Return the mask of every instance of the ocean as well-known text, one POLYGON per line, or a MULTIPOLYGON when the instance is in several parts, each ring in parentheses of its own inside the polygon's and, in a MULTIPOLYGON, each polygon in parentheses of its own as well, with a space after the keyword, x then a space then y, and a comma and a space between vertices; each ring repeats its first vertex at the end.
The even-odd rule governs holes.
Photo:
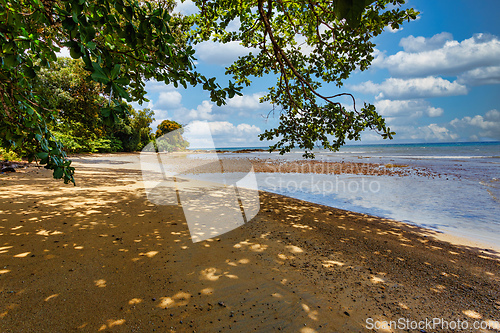
MULTIPOLYGON (((489 244, 498 245, 500 238, 500 142, 482 142, 478 143, 436 143, 414 144, 358 145, 344 146, 337 153, 319 149, 315 151, 317 160, 337 162, 358 162, 391 165, 404 170, 423 170, 426 172, 414 172, 407 176, 373 176, 348 174, 332 175, 293 173, 257 173, 258 189, 336 208, 398 220, 411 224, 489 244)), ((219 155, 225 158, 267 158, 290 161, 303 159, 301 151, 296 150, 284 155, 266 152, 256 152, 233 154, 224 153, 219 155)), ((227 178, 231 184, 244 175, 235 174, 227 178)), ((228 151, 245 148, 221 149, 228 151)))

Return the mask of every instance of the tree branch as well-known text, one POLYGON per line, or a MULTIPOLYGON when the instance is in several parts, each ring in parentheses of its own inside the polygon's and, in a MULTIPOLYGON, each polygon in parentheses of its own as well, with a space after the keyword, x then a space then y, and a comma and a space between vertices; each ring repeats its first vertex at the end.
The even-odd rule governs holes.
MULTIPOLYGON (((279 45, 276 40, 274 36, 272 27, 270 23, 268 15, 264 11, 263 0, 258 0, 258 9, 261 19, 264 23, 265 31, 269 37, 271 41, 275 55, 280 65, 281 72, 284 73, 286 78, 286 72, 284 64, 285 63, 299 81, 307 86, 313 94, 329 103, 336 104, 338 105, 340 103, 335 103, 329 100, 334 97, 326 97, 318 93, 310 83, 306 80, 303 77, 297 70, 292 63, 283 50, 279 45)), ((342 113, 347 117, 349 116, 341 110, 342 113)), ((268 6, 270 6, 269 1, 271 0, 268 0, 268 6)), ((268 7, 268 14, 270 9, 268 7)), ((357 111, 355 108, 354 110, 356 113, 357 111)))

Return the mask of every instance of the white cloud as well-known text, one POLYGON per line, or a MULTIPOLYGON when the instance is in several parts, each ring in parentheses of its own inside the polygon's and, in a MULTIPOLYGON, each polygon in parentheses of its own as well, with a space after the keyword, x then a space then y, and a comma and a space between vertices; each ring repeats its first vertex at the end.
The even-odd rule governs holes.
POLYGON ((456 75, 477 68, 491 66, 498 66, 500 63, 500 40, 495 36, 487 34, 477 34, 472 37, 461 42, 449 40, 449 35, 441 33, 429 39, 421 37, 409 37, 401 40, 401 44, 406 50, 379 60, 375 63, 378 67, 387 68, 392 75, 400 76, 456 75), (436 49, 434 48, 445 42, 442 46, 436 49))
POLYGON ((441 48, 445 45, 447 41, 453 41, 453 37, 451 33, 445 32, 437 34, 430 38, 426 38, 421 36, 415 37, 412 35, 401 39, 399 45, 403 47, 406 52, 420 52, 434 50, 441 48))
POLYGON ((197 13, 199 10, 194 3, 190 0, 186 0, 182 1, 178 0, 176 2, 176 6, 173 11, 175 13, 179 13, 183 15, 189 15, 197 13))
POLYGON ((197 120, 187 124, 185 137, 190 143, 190 147, 195 148, 211 148, 211 142, 207 142, 207 137, 211 137, 216 147, 247 146, 257 145, 259 143, 258 134, 261 133, 261 129, 257 126, 244 123, 236 125, 227 121, 216 121, 208 122, 208 127, 206 126, 207 122, 197 120))
POLYGON ((187 114, 187 119, 204 120, 211 120, 215 117, 212 113, 213 104, 210 102, 206 100, 204 100, 201 105, 198 105, 196 109, 191 109, 187 114))
POLYGON ((396 33, 404 29, 403 28, 403 27, 396 29, 395 29, 390 26, 386 26, 384 29, 384 30, 389 32, 392 33, 396 33))
MULTIPOLYGON (((390 117, 386 118, 392 130, 396 132, 395 139, 400 142, 438 142, 461 141, 496 140, 500 140, 500 111, 494 109, 487 112, 483 115, 468 116, 461 118, 457 118, 447 123, 441 124, 434 123, 422 126, 413 126, 407 123, 392 122, 395 118, 390 117)), ((381 141, 377 134, 372 132, 365 132, 362 137, 364 141, 375 142, 381 141)))
POLYGON ((224 108, 228 108, 240 110, 255 110, 269 108, 271 106, 267 103, 260 103, 260 98, 264 96, 264 93, 253 93, 255 94, 248 95, 236 96, 228 100, 224 108))
POLYGON ((137 110, 141 110, 147 108, 152 109, 154 108, 154 104, 150 101, 146 103, 148 104, 143 103, 142 105, 137 102, 132 102, 130 103, 133 108, 137 110))
POLYGON ((430 107, 426 110, 426 114, 430 117, 437 117, 441 116, 444 112, 445 111, 441 108, 430 107))
MULTIPOLYGON (((454 131, 446 127, 432 122, 431 124, 423 126, 412 126, 407 124, 401 125, 396 125, 390 124, 391 130, 396 132, 394 139, 398 142, 445 142, 456 141, 460 138, 454 131)), ((391 141, 384 140, 377 134, 373 132, 363 133, 362 140, 369 142, 380 142, 391 143, 391 141)))
POLYGON ((384 99, 375 102, 374 104, 378 112, 382 115, 386 117, 408 117, 407 121, 412 121, 412 118, 422 117, 420 116, 426 115, 430 117, 437 117, 442 115, 444 111, 442 108, 437 108, 433 107, 426 101, 421 99, 403 100, 390 100, 384 99))
POLYGON ((429 125, 423 126, 418 128, 418 134, 412 136, 413 139, 419 139, 423 138, 426 141, 436 141, 434 140, 443 141, 455 141, 459 136, 455 133, 451 132, 450 130, 445 127, 433 123, 429 125))
POLYGON ((467 94, 467 88, 456 81, 452 82, 438 77, 434 77, 430 76, 425 78, 402 79, 396 78, 390 78, 379 84, 368 81, 358 85, 350 87, 354 90, 364 93, 368 93, 377 95, 376 99, 407 99, 432 97, 453 96, 467 94))
POLYGON ((196 56, 201 60, 208 63, 213 64, 224 65, 228 65, 234 62, 240 56, 246 55, 253 50, 240 45, 236 40, 225 44, 210 41, 206 41, 199 44, 195 46, 196 56))
POLYGON ((63 57, 71 58, 70 52, 69 48, 65 47, 61 47, 59 52, 56 52, 56 55, 58 58, 63 57))
POLYGON ((386 57, 385 55, 385 51, 380 51, 380 50, 375 48, 372 54, 372 55, 374 58, 374 60, 372 62, 372 68, 380 67, 384 67, 384 62, 386 57))
POLYGON ((489 67, 484 67, 471 70, 462 74, 458 76, 457 82, 468 85, 475 86, 491 84, 500 84, 500 66, 491 66, 489 67))
POLYGON ((478 115, 471 117, 468 116, 461 119, 457 118, 451 121, 449 125, 453 128, 459 131, 462 135, 472 139, 477 138, 483 138, 500 140, 500 111, 494 109, 487 112, 484 116, 478 115))
POLYGON ((171 85, 167 85, 163 82, 159 82, 153 79, 154 80, 149 80, 145 82, 145 90, 150 93, 152 92, 171 91, 176 89, 171 85))
POLYGON ((159 95, 158 101, 155 105, 155 107, 163 108, 177 108, 181 106, 182 96, 179 92, 174 90, 174 91, 161 92, 159 95))

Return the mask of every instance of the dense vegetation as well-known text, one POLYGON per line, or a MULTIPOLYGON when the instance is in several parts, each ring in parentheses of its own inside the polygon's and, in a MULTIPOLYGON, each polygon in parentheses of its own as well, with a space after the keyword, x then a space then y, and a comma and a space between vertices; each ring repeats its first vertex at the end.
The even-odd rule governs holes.
MULTIPOLYGON (((101 85, 89 79, 83 61, 66 58, 59 58, 48 67, 41 69, 35 79, 34 86, 40 93, 40 97, 46 101, 47 105, 53 112, 52 122, 47 122, 47 127, 54 136, 62 145, 65 153, 135 151, 140 150, 153 139, 151 125, 154 114, 150 109, 136 110, 129 105, 125 105, 127 111, 119 115, 115 121, 111 122, 103 116, 101 109, 108 105, 108 100, 104 97, 101 85)), ((28 153, 20 146, 12 148, 12 153, 3 152, 3 158, 13 159, 28 153)))
POLYGON ((194 70, 194 51, 182 36, 185 19, 170 16, 174 1, 150 2, 140 2, 132 0, 81 0, 77 1, 61 0, 0 0, 0 144, 5 149, 23 149, 29 160, 37 159, 49 169, 53 169, 55 178, 62 178, 66 183, 74 181, 74 170, 61 143, 51 131, 50 126, 56 119, 58 112, 51 107, 51 102, 45 98, 36 78, 44 68, 50 68, 57 59, 56 54, 63 47, 69 48, 72 58, 83 60, 85 70, 92 81, 101 85, 103 96, 109 101, 99 110, 106 124, 118 123, 126 117, 129 107, 123 100, 145 102, 144 81, 152 79, 176 86, 182 86, 202 84, 205 89, 210 91, 212 100, 221 105, 226 97, 232 97, 238 92, 231 82, 228 88, 222 88, 212 79, 208 79, 194 70))
POLYGON ((153 120, 153 113, 150 109, 135 110, 130 106, 126 107, 127 112, 119 115, 116 121, 109 123, 100 110, 109 103, 103 95, 101 85, 88 79, 88 74, 84 69, 84 63, 80 60, 60 58, 50 68, 42 69, 37 78, 37 84, 40 88, 42 98, 49 101, 51 109, 56 110, 53 122, 48 125, 54 135, 63 145, 65 151, 69 153, 90 152, 136 151, 142 149, 152 138, 150 125, 153 120))

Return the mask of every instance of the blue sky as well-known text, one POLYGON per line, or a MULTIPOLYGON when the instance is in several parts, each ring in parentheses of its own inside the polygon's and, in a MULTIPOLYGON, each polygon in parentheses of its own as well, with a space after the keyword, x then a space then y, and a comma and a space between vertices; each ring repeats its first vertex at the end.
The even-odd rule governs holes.
MULTIPOLYGON (((395 31, 388 29, 373 41, 377 44, 374 62, 368 71, 353 73, 340 91, 354 93, 359 106, 364 101, 373 103, 397 134, 391 142, 381 139, 376 133, 368 131, 362 135, 362 143, 450 142, 455 141, 483 141, 500 140, 500 24, 497 16, 500 11, 500 0, 473 1, 466 0, 411 0, 406 4, 422 12, 417 20, 403 25, 402 29, 395 31)), ((133 105, 137 108, 149 107, 155 111, 154 129, 164 119, 171 119, 187 125, 195 132, 201 121, 209 121, 216 147, 266 146, 266 142, 259 141, 257 136, 266 129, 276 126, 278 119, 265 117, 271 109, 268 104, 259 104, 258 99, 265 94, 269 84, 274 82, 272 77, 255 80, 252 86, 244 89, 244 95, 228 101, 226 106, 218 107, 210 101, 209 95, 200 88, 177 89, 153 81, 146 84, 150 104, 133 105)), ((222 45, 208 42, 196 47, 198 60, 197 69, 207 77, 217 77, 221 85, 227 84, 228 77, 224 77, 224 67, 248 51, 236 43, 222 45)), ((179 5, 178 10, 187 15, 196 9, 189 0, 179 5)), ((203 146, 202 142, 192 142, 192 146, 203 146)), ((340 92, 337 88, 331 87, 332 93, 340 92)))

